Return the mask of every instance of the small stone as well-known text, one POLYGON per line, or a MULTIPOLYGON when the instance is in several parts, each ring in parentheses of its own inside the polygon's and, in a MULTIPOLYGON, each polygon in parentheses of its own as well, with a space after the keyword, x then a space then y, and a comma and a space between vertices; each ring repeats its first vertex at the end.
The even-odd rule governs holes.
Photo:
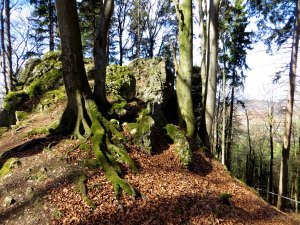
POLYGON ((32 198, 34 194, 34 191, 32 187, 28 187, 26 190, 26 196, 30 198, 32 198))
POLYGON ((8 196, 4 198, 4 207, 10 206, 11 205, 15 203, 16 201, 13 197, 9 196, 8 196))

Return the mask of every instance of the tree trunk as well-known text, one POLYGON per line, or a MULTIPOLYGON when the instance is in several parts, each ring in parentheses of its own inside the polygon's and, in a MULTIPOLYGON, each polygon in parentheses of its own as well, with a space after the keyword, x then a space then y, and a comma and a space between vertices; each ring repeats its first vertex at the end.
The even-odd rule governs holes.
POLYGON ((0 24, 1 24, 1 56, 2 60, 1 65, 3 76, 5 88, 5 93, 8 94, 9 90, 7 75, 6 57, 5 40, 5 35, 4 28, 5 30, 4 23, 4 17, 3 13, 4 9, 4 4, 5 6, 4 0, 1 0, 0 24))
POLYGON ((218 18, 219 6, 220 0, 210 0, 210 6, 209 11, 210 15, 209 32, 208 42, 209 41, 208 47, 209 49, 207 53, 208 55, 207 65, 208 69, 207 68, 208 77, 207 75, 208 83, 207 87, 206 110, 206 116, 205 114, 207 132, 210 138, 211 138, 213 122, 215 113, 216 95, 216 85, 217 71, 218 63, 217 65, 218 43, 218 18))
MULTIPOLYGON (((269 174, 269 178, 268 191, 271 192, 273 191, 273 165, 274 153, 273 130, 273 124, 274 108, 275 107, 271 106, 270 118, 269 125, 269 135, 270 153, 270 166, 269 170, 270 170, 269 174)), ((272 195, 268 193, 268 201, 271 205, 273 201, 273 197, 272 195)))
POLYGON ((180 56, 178 72, 176 79, 176 89, 177 99, 180 117, 182 118, 185 123, 186 128, 187 136, 191 137, 194 135, 195 127, 195 122, 194 118, 192 101, 191 88, 191 83, 193 63, 193 45, 192 38, 193 40, 192 17, 192 0, 180 0, 179 3, 175 3, 177 13, 177 17, 179 22, 179 52, 180 56))
POLYGON ((64 131, 73 132, 75 137, 86 140, 87 137, 91 136, 94 152, 97 162, 103 169, 107 179, 111 182, 117 195, 119 194, 120 189, 124 190, 127 194, 135 196, 137 193, 133 187, 119 176, 119 168, 115 161, 114 155, 121 157, 121 161, 126 162, 133 171, 137 172, 136 168, 134 163, 125 150, 120 148, 113 143, 116 139, 120 144, 124 137, 121 133, 101 115, 94 100, 85 72, 82 52, 82 48, 80 32, 76 4, 76 0, 56 0, 56 5, 59 28, 60 32, 62 53, 63 71, 64 80, 68 99, 67 107, 63 115, 59 126, 55 132, 64 131))
POLYGON ((246 108, 245 107, 245 111, 247 126, 248 143, 249 147, 249 154, 247 154, 247 163, 248 161, 246 168, 247 171, 246 182, 249 186, 251 186, 253 185, 252 181, 253 173, 253 157, 251 137, 250 133, 250 129, 249 116, 246 108))
MULTIPOLYGON (((199 4, 200 31, 201 47, 201 68, 200 72, 201 80, 202 105, 202 112, 199 130, 199 134, 200 138, 206 147, 210 148, 209 138, 208 135, 205 120, 206 122, 205 116, 206 112, 205 108, 206 108, 207 84, 208 84, 207 75, 207 53, 208 49, 207 34, 207 30, 205 26, 205 13, 207 10, 205 7, 203 10, 203 2, 206 0, 198 0, 199 4)), ((207 26, 209 23, 209 18, 207 18, 207 26)))
POLYGON ((101 8, 100 13, 98 27, 96 35, 96 39, 94 48, 95 56, 94 60, 95 66, 95 84, 94 93, 96 102, 100 109, 102 113, 106 113, 108 105, 108 102, 106 96, 106 75, 107 59, 108 41, 109 27, 114 5, 114 0, 105 0, 101 8))
MULTIPOLYGON (((223 82, 223 108, 222 131, 222 164, 225 165, 226 161, 226 125, 226 89, 226 64, 225 57, 224 57, 223 68, 223 78, 222 76, 223 82)), ((223 53, 224 55, 226 54, 226 50, 224 40, 224 36, 223 39, 223 53)))
POLYGON ((14 89, 14 82, 15 82, 13 73, 12 62, 12 53, 11 40, 10 21, 10 10, 11 12, 10 4, 10 0, 5 0, 5 13, 6 17, 5 21, 6 39, 6 53, 8 66, 7 69, 7 74, 9 78, 9 87, 12 92, 14 89))
POLYGON ((235 92, 235 78, 236 74, 235 71, 235 67, 233 70, 233 79, 231 87, 231 97, 230 104, 229 117, 229 121, 227 137, 227 144, 226 165, 229 171, 230 169, 231 171, 231 148, 233 140, 233 116, 234 110, 235 92))
POLYGON ((48 27, 49 31, 49 49, 50 51, 54 51, 55 46, 54 37, 54 9, 53 0, 49 0, 48 4, 49 14, 49 29, 48 27))
POLYGON ((122 66, 123 64, 123 57, 124 53, 123 44, 123 32, 121 31, 119 35, 119 65, 122 66))
POLYGON ((292 47, 290 67, 289 78, 289 90, 287 100, 285 119, 285 123, 283 139, 282 154, 281 164, 280 168, 279 189, 277 205, 277 209, 283 210, 286 206, 286 200, 280 196, 287 196, 288 180, 288 163, 290 147, 292 122, 293 109, 294 101, 294 96, 296 80, 296 76, 297 60, 299 43, 300 23, 300 0, 298 0, 297 3, 296 18, 294 28, 293 40, 292 47))
POLYGON ((76 3, 74 7, 75 0, 58 0, 56 1, 57 15, 58 17, 62 52, 64 81, 66 89, 68 100, 66 109, 62 117, 60 126, 68 133, 74 131, 79 112, 77 99, 78 101, 77 95, 84 95, 88 98, 92 98, 92 95, 85 72, 82 50, 81 38, 80 34, 78 18, 76 8, 76 3), (65 1, 68 3, 62 3, 65 1))

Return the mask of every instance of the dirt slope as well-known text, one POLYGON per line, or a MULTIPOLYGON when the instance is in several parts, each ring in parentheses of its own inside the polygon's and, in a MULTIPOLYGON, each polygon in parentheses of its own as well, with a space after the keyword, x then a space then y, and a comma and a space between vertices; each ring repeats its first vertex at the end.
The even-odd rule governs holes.
POLYGON ((127 170, 125 178, 136 188, 141 192, 141 198, 136 199, 123 195, 118 200, 114 195, 113 188, 100 170, 88 170, 82 166, 82 160, 93 156, 91 148, 78 149, 65 156, 66 152, 78 144, 78 141, 70 140, 65 137, 58 136, 49 138, 42 135, 38 135, 24 138, 24 134, 29 130, 35 127, 49 126, 53 121, 59 118, 63 107, 59 106, 49 111, 31 117, 27 126, 20 130, 7 132, 0 140, 0 162, 2 166, 6 159, 13 157, 19 159, 20 165, 3 178, 0 178, 0 224, 130 224, 270 224, 300 224, 300 222, 270 206, 245 185, 230 176, 219 162, 204 155, 198 153, 194 155, 195 161, 191 172, 181 166, 177 157, 174 153, 172 144, 158 130, 155 145, 155 154, 150 156, 133 149, 129 152, 137 164, 140 172, 136 175, 127 170), (78 174, 87 174, 88 178, 87 182, 88 196, 96 206, 95 210, 90 209, 83 200, 75 185, 78 174), (231 195, 230 202, 219 200, 223 192, 231 195), (4 202, 7 197, 11 197, 13 201, 5 206, 4 202), (30 140, 30 145, 22 145, 30 140))

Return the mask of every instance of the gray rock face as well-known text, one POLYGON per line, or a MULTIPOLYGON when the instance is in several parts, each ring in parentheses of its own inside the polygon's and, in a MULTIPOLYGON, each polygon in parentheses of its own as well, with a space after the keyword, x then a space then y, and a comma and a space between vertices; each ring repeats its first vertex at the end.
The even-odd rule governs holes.
POLYGON ((150 113, 153 117, 157 125, 162 126, 166 123, 164 115, 162 109, 165 105, 168 99, 174 92, 174 88, 169 80, 173 80, 168 77, 166 66, 166 62, 161 58, 154 58, 152 59, 137 59, 131 62, 128 66, 129 70, 133 73, 136 81, 136 95, 135 97, 145 102, 150 113))

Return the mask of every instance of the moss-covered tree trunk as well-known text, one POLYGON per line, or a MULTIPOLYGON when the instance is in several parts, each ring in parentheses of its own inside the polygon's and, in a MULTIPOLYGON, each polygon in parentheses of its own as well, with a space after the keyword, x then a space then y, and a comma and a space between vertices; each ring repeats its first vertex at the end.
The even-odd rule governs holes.
POLYGON ((124 138, 120 131, 101 115, 95 102, 87 79, 84 67, 80 32, 76 4, 76 0, 56 0, 56 5, 58 22, 61 40, 63 70, 63 74, 68 100, 67 106, 63 115, 59 126, 55 131, 72 133, 75 137, 83 139, 91 136, 93 143, 93 148, 97 162, 103 169, 107 179, 111 182, 117 194, 120 189, 131 195, 137 194, 132 187, 118 175, 121 173, 120 168, 117 163, 117 159, 127 163, 132 170, 136 171, 135 165, 125 150, 118 146, 116 143, 121 143, 124 138))
POLYGON ((174 0, 176 6, 177 16, 179 23, 179 52, 180 56, 178 72, 176 79, 176 89, 177 99, 180 117, 185 123, 187 134, 190 137, 194 135, 195 127, 195 121, 193 111, 192 99, 191 90, 191 84, 193 61, 193 45, 192 12, 192 0, 179 0, 178 2, 174 0))
POLYGON ((92 98, 92 93, 86 76, 83 62, 83 58, 81 40, 80 32, 78 24, 78 19, 76 5, 74 6, 75 1, 71 0, 62 1, 58 0, 56 1, 57 15, 59 22, 59 28, 61 40, 62 53, 63 73, 64 81, 66 89, 68 100, 67 107, 62 117, 61 126, 63 126, 66 132, 74 131, 75 126, 75 122, 77 119, 79 111, 78 109, 80 105, 76 102, 83 97, 88 98, 92 98), (78 99, 77 95, 82 96, 78 99))
POLYGON ((105 0, 102 6, 101 5, 98 27, 96 32, 96 36, 94 50, 95 75, 95 85, 94 92, 97 104, 102 112, 106 112, 108 106, 108 102, 106 96, 106 69, 107 63, 108 41, 109 27, 114 5, 114 0, 105 0))

